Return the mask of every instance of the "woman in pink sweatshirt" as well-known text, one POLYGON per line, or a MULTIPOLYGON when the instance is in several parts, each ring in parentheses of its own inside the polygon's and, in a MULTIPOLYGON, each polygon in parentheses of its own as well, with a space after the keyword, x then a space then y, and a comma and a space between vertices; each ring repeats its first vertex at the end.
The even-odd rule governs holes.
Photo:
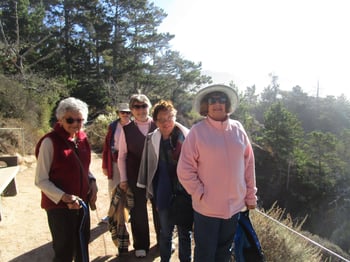
POLYGON ((230 119, 229 115, 233 113, 238 104, 238 98, 236 92, 230 87, 223 85, 211 85, 199 91, 196 95, 194 109, 206 118, 192 127, 184 142, 177 169, 179 180, 189 194, 191 194, 194 211, 194 236, 195 242, 194 261, 206 262, 229 261, 231 253, 230 249, 234 237, 238 214, 243 208, 253 209, 257 206, 254 155, 248 136, 240 122, 230 119))

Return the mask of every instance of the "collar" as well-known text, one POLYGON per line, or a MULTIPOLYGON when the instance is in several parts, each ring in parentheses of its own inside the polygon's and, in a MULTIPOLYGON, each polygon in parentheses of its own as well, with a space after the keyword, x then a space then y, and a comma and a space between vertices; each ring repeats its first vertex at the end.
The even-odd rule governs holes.
POLYGON ((217 121, 213 119, 208 116, 205 119, 206 122, 210 125, 217 129, 224 130, 226 130, 228 127, 230 118, 227 116, 226 120, 222 121, 217 121))
MULTIPOLYGON (((70 140, 70 134, 57 122, 54 126, 54 128, 53 128, 55 132, 64 139, 66 140, 70 140)), ((76 139, 80 141, 86 138, 86 133, 80 130, 76 134, 76 139)))
POLYGON ((135 123, 136 124, 141 126, 142 125, 150 125, 152 121, 153 121, 151 117, 148 117, 147 120, 148 121, 142 122, 135 119, 134 121, 135 123))
MULTIPOLYGON (((159 130, 159 128, 158 128, 154 130, 152 134, 151 132, 151 142, 156 150, 155 151, 158 159, 159 157, 159 149, 161 138, 161 134, 159 130)), ((190 130, 181 124, 177 122, 175 122, 175 126, 179 128, 183 135, 186 137, 189 131, 190 130)))

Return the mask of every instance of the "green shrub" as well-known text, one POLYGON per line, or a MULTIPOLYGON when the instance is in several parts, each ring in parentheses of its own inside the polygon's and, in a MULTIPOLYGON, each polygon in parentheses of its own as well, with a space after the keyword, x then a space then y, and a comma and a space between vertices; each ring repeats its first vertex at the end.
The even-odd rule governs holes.
POLYGON ((87 125, 85 130, 87 134, 90 143, 93 150, 97 153, 101 152, 103 149, 104 140, 108 130, 108 125, 117 118, 116 113, 109 113, 111 114, 103 115, 99 115, 92 123, 87 125))

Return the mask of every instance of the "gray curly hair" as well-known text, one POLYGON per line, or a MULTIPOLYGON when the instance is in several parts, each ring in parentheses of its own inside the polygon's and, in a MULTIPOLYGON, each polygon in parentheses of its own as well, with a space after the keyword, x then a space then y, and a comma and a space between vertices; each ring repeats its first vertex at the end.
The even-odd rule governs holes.
POLYGON ((149 99, 146 95, 142 94, 135 94, 130 97, 129 106, 129 107, 131 110, 135 102, 143 103, 147 104, 149 109, 153 106, 152 105, 149 99))
POLYGON ((72 111, 79 112, 84 120, 84 124, 85 123, 87 122, 88 112, 88 106, 86 103, 79 99, 73 97, 69 97, 60 101, 58 106, 56 110, 56 118, 58 119, 62 119, 66 113, 68 111, 72 111))

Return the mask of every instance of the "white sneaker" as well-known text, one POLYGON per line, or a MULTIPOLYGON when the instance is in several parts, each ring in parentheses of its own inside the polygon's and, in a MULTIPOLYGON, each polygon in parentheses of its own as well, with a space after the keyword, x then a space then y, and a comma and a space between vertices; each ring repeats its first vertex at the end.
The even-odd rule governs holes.
POLYGON ((144 250, 136 250, 135 252, 135 256, 138 258, 146 257, 146 251, 144 250))
POLYGON ((103 223, 108 223, 109 218, 110 217, 106 216, 102 218, 100 222, 103 223))

